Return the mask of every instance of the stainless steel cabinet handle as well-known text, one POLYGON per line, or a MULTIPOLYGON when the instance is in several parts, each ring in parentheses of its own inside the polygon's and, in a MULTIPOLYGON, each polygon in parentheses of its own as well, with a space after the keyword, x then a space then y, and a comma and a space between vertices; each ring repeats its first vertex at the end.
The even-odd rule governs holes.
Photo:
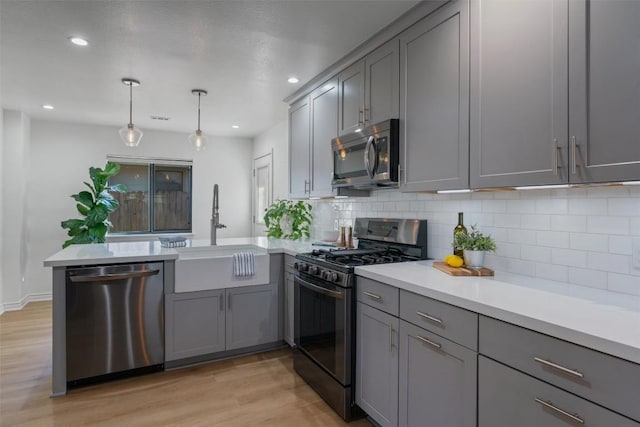
POLYGON ((305 194, 309 192, 310 192, 310 182, 309 180, 305 180, 304 183, 305 184, 304 191, 305 194))
POLYGON ((70 280, 77 283, 90 282, 95 282, 112 281, 125 279, 145 277, 150 276, 156 275, 160 272, 157 268, 156 270, 151 270, 132 272, 113 274, 94 275, 88 276, 84 276, 80 275, 76 276, 70 276, 70 280))
POLYGON ((390 346, 389 351, 392 352, 393 352, 393 328, 390 327, 389 329, 390 333, 389 332, 390 342, 390 346))
POLYGON ((584 374, 578 371, 567 368, 547 360, 539 358, 540 357, 534 357, 533 360, 539 363, 553 368, 580 378, 584 378, 584 374))
POLYGON ((442 348, 441 344, 437 343, 419 335, 414 336, 414 337, 422 342, 438 349, 442 348))
POLYGON ((555 406, 552 402, 548 401, 545 401, 536 397, 534 400, 538 403, 563 415, 581 424, 584 424, 585 420, 580 417, 576 414, 572 414, 565 411, 555 406))
POLYGON ((365 122, 369 122, 370 121, 370 117, 369 110, 368 108, 364 108, 364 120, 365 122))
POLYGON ((438 318, 434 317, 419 311, 417 311, 416 314, 421 317, 428 320, 438 324, 443 324, 442 320, 438 318))
POLYGON ((381 302, 382 298, 380 295, 375 294, 364 291, 362 293, 366 296, 370 298, 381 302))
POLYGON ((358 125, 359 125, 363 124, 364 120, 364 112, 362 108, 359 109, 359 114, 358 125))
POLYGON ((577 147, 576 149, 577 144, 575 136, 571 136, 570 140, 571 150, 570 162, 571 164, 571 172, 572 174, 576 174, 577 162, 576 155, 577 147))
POLYGON ((559 149, 557 137, 553 139, 552 152, 552 164, 553 174, 557 176, 559 172, 558 153, 559 149))

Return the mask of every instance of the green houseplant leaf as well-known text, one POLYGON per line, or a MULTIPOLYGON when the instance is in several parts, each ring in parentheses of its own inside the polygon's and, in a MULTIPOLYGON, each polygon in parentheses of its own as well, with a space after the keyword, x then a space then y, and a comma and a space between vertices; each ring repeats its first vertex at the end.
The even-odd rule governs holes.
POLYGON ((63 249, 72 244, 103 243, 106 239, 106 234, 111 224, 108 218, 110 213, 114 211, 119 207, 119 202, 108 192, 123 192, 127 191, 125 186, 120 184, 108 186, 108 180, 119 173, 120 168, 117 163, 107 162, 104 169, 93 167, 88 168, 91 182, 83 182, 90 191, 81 191, 71 196, 77 203, 76 207, 79 214, 84 217, 80 219, 69 219, 61 222, 61 227, 68 230, 67 235, 71 237, 62 244, 63 249))
POLYGON ((463 233, 457 233, 454 237, 453 246, 462 248, 464 250, 483 251, 494 252, 496 249, 496 244, 492 237, 484 234, 477 230, 476 226, 475 224, 470 227, 471 231, 467 234, 463 233))
POLYGON ((264 217, 265 224, 268 230, 267 236, 270 237, 296 240, 310 236, 310 227, 312 219, 312 208, 310 204, 304 201, 299 201, 279 200, 272 204, 267 210, 264 217))

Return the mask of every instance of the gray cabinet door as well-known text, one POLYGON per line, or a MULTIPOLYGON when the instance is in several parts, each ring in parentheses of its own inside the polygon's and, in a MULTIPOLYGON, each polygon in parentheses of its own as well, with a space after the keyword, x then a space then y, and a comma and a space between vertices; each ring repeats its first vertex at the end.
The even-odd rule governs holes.
POLYGON ((476 0, 471 3, 471 31, 470 138, 470 182, 473 188, 567 183, 568 113, 568 66, 567 62, 568 0, 507 1, 503 0, 476 0))
POLYGON ((602 182, 640 179, 640 95, 640 55, 638 48, 640 37, 640 2, 631 0, 623 1, 597 0, 577 0, 569 2, 569 88, 570 106, 569 115, 570 154, 576 158, 570 157, 569 178, 570 182, 602 182))
POLYGON ((596 427, 640 427, 640 424, 578 397, 483 356, 478 356, 478 427, 565 427, 582 425, 596 427))
POLYGON ((331 140, 338 135, 338 90, 337 79, 331 79, 310 94, 311 115, 311 144, 312 148, 311 177, 311 185, 310 196, 319 197, 332 196, 332 188, 331 184, 333 167, 331 140))
POLYGON ((374 124, 386 120, 399 117, 399 91, 400 87, 399 78, 399 43, 398 39, 394 39, 381 46, 365 57, 365 101, 364 120, 367 125, 374 124))
POLYGON ((230 350, 277 341, 277 284, 261 285, 226 289, 226 349, 230 350))
POLYGON ((400 341, 399 426, 476 427, 476 415, 477 353, 401 320, 400 325, 400 341))
POLYGON ((469 97, 469 25, 468 0, 457 0, 445 6, 410 28, 400 36, 401 129, 401 161, 404 171, 401 181, 401 190, 408 191, 437 190, 469 188, 469 123, 468 119, 469 97))
POLYGON ((310 181, 309 177, 310 163, 310 110, 309 97, 305 97, 291 106, 289 110, 289 197, 294 198, 303 198, 308 196, 310 181))
POLYGON ((372 418, 382 427, 397 426, 398 420, 398 341, 399 319, 362 303, 357 302, 357 311, 356 382, 356 403, 372 418))
POLYGON ((169 361, 212 353, 225 350, 225 327, 224 290, 212 290, 208 291, 193 292, 165 295, 165 315, 166 319, 165 326, 165 360, 169 361))
POLYGON ((344 135, 353 132, 364 125, 364 84, 365 74, 364 61, 359 61, 344 70, 338 75, 339 95, 339 104, 338 127, 339 135, 344 135))

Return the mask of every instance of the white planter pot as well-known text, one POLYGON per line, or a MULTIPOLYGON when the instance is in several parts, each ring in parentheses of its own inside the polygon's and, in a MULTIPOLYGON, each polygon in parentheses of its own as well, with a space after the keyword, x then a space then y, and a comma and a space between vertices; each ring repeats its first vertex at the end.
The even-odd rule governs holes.
POLYGON ((485 251, 463 250, 463 254, 465 266, 469 268, 482 268, 484 264, 485 251))

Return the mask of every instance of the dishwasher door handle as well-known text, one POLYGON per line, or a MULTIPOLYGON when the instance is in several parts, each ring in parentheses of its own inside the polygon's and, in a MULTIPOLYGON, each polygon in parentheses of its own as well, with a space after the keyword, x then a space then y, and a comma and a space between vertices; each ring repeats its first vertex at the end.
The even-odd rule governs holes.
POLYGON ((114 274, 94 275, 83 276, 81 275, 68 277, 71 281, 76 283, 93 282, 114 281, 118 280, 135 278, 146 277, 156 275, 160 272, 158 269, 153 270, 148 270, 114 274))

